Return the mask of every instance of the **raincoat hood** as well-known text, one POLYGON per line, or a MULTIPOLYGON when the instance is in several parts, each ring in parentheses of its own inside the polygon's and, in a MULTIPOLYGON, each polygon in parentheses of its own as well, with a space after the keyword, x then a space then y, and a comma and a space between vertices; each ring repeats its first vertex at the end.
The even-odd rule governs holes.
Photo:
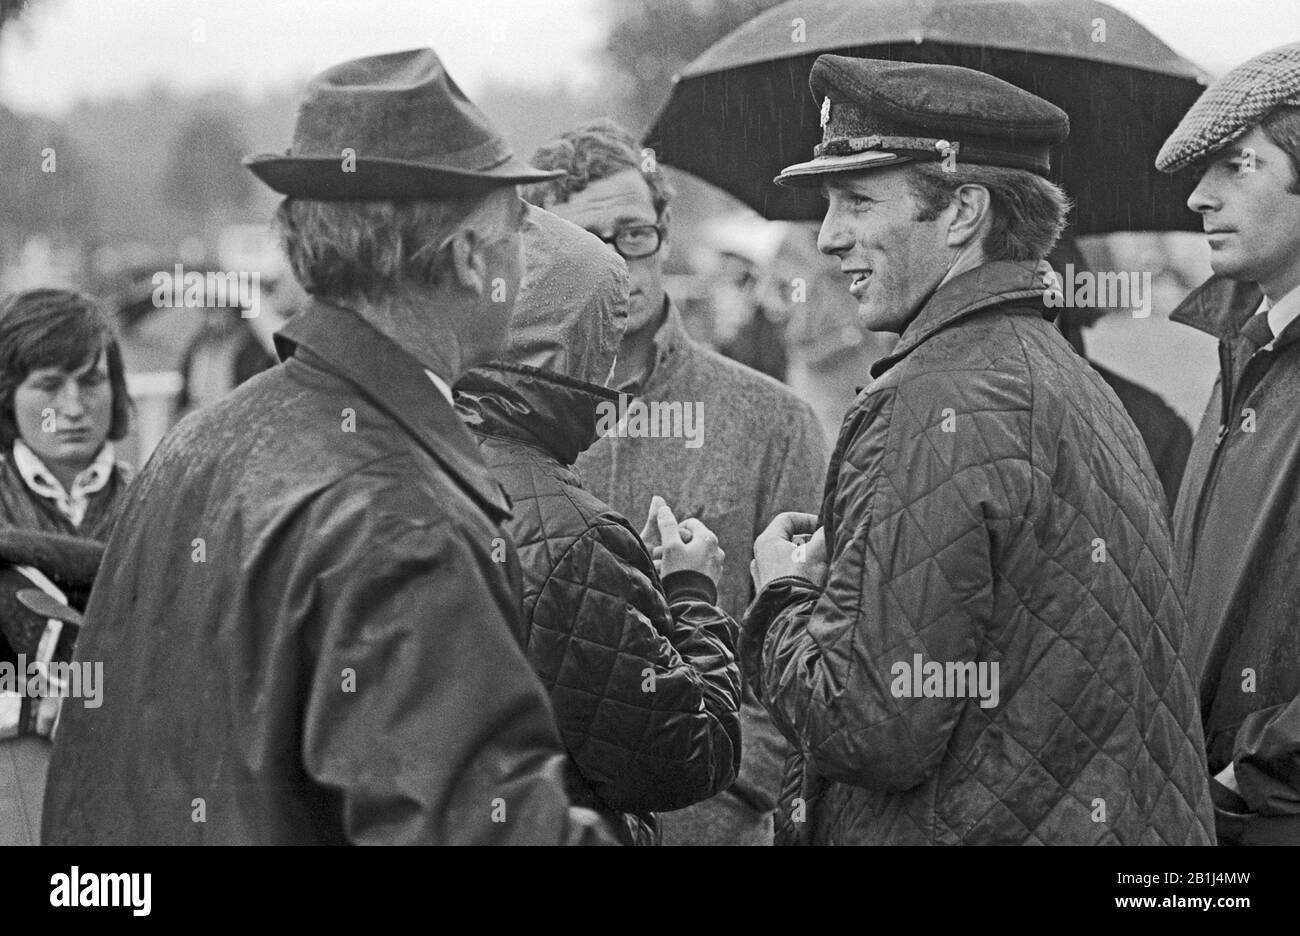
POLYGON ((603 401, 616 401, 619 395, 605 386, 611 374, 626 322, 629 286, 626 265, 618 255, 586 231, 546 211, 530 206, 521 232, 526 264, 520 293, 512 314, 508 344, 500 359, 468 371, 456 385, 457 402, 467 423, 478 433, 516 439, 540 445, 568 466, 597 439, 597 405, 603 401))

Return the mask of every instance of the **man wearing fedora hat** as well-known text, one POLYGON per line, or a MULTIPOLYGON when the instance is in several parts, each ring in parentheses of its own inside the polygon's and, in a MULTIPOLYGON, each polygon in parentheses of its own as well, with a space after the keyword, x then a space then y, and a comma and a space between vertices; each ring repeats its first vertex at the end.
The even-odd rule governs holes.
POLYGON ((1300 593, 1294 572, 1300 557, 1300 502, 1295 493, 1300 476, 1300 312, 1300 42, 1269 50, 1232 70, 1202 94, 1158 153, 1156 167, 1165 172, 1192 171, 1200 175, 1187 206, 1202 216, 1214 275, 1178 307, 1170 318, 1218 338, 1221 370, 1197 433, 1175 509, 1174 530, 1187 593, 1190 663, 1197 677, 1219 839, 1222 844, 1300 844, 1300 593))
POLYGON ((1046 178, 1051 147, 1068 133, 1067 115, 1047 101, 983 73, 950 66, 907 64, 824 55, 813 66, 810 85, 822 108, 824 136, 812 160, 785 169, 779 184, 818 186, 829 202, 818 246, 840 262, 868 327, 901 335, 845 418, 829 473, 821 515, 780 514, 755 543, 754 576, 759 593, 746 621, 746 661, 775 720, 803 757, 785 785, 780 836, 783 841, 886 844, 1147 843, 1208 844, 1212 822, 1194 693, 1181 656, 1184 620, 1161 489, 1141 439, 1113 393, 1046 318, 1044 259, 1064 224, 1067 200, 1046 178))
POLYGON ((291 269, 313 300, 276 338, 283 363, 180 422, 161 443, 129 494, 104 559, 105 583, 88 602, 84 658, 101 661, 110 686, 101 708, 69 710, 56 740, 44 817, 44 841, 54 843, 553 843, 604 837, 592 814, 571 809, 563 788, 564 752, 545 695, 521 649, 519 563, 500 525, 510 509, 453 408, 449 384, 501 349, 522 269, 516 184, 548 177, 515 160, 496 131, 454 84, 431 49, 347 61, 312 79, 288 154, 247 159, 253 173, 286 198, 276 216, 291 269))

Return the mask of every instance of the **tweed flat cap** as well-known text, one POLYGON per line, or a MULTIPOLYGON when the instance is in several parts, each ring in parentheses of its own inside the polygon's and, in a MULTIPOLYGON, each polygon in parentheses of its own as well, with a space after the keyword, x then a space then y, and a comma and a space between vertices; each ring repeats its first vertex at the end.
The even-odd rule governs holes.
POLYGON ((1207 89, 1189 110, 1159 152, 1155 165, 1161 171, 1171 173, 1182 169, 1222 148, 1242 135, 1280 104, 1300 106, 1300 43, 1291 43, 1265 52, 1231 70, 1207 89))
POLYGON ((816 187, 827 173, 865 170, 911 161, 941 161, 951 156, 958 162, 1018 168, 1045 175, 1050 167, 1050 146, 1063 142, 1070 130, 1067 113, 1046 100, 983 72, 955 66, 907 63, 824 54, 815 61, 810 76, 810 89, 822 108, 823 139, 812 160, 787 167, 775 179, 778 184, 800 187, 816 187))

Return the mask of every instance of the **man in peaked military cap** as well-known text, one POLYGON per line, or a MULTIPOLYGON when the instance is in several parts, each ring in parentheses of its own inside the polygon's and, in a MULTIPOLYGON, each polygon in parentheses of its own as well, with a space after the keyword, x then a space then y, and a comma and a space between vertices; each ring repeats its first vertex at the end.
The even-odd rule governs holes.
POLYGON ((285 198, 276 216, 290 267, 313 301, 275 337, 283 362, 183 420, 164 438, 127 496, 103 562, 114 570, 90 596, 81 654, 102 664, 109 690, 100 708, 65 707, 51 765, 43 828, 46 843, 196 844, 553 843, 601 837, 595 814, 571 809, 563 787, 564 751, 545 694, 521 649, 519 564, 502 526, 509 505, 453 407, 449 384, 501 351, 523 268, 519 232, 525 209, 514 186, 551 177, 515 159, 495 129, 452 81, 432 49, 360 58, 328 69, 310 82, 289 153, 248 159, 252 171, 285 198))
POLYGON ((1043 260, 1064 224, 1067 198, 1046 179, 1051 148, 1068 134, 1067 116, 1048 102, 982 73, 955 67, 891 63, 826 55, 815 62, 810 86, 822 109, 824 137, 812 160, 786 169, 777 182, 820 187, 828 202, 819 248, 839 260, 868 327, 901 334, 846 417, 829 473, 821 516, 781 514, 755 543, 756 600, 748 617, 746 660, 777 723, 805 757, 784 788, 781 839, 826 843, 1211 843, 1213 822, 1192 681, 1181 659, 1185 625, 1161 489, 1141 439, 1113 393, 1046 319, 1043 260))
POLYGON ((1211 251, 1212 278, 1191 294, 1170 317, 1219 339, 1221 370, 1192 449, 1176 506, 1174 530, 1186 586, 1191 666, 1197 679, 1220 842, 1237 844, 1300 843, 1300 591, 1295 574, 1300 557, 1300 320, 1300 42, 1265 52, 1228 73, 1201 96, 1160 151, 1156 167, 1167 172, 1190 170, 1201 174, 1187 206, 1201 215, 1211 251))

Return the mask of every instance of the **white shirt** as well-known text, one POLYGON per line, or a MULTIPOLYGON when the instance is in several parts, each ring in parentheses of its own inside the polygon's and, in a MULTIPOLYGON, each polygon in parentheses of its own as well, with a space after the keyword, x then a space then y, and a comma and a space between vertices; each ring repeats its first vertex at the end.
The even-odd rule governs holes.
POLYGON ((14 464, 30 490, 42 497, 54 501, 56 508, 75 526, 80 526, 88 507, 90 495, 104 489, 115 466, 114 452, 111 442, 106 442, 92 463, 74 478, 70 491, 65 490, 60 482, 27 444, 18 438, 13 445, 14 464))
POLYGON ((431 370, 425 369, 425 372, 438 390, 445 398, 449 404, 454 405, 452 391, 450 385, 431 370))
POLYGON ((1300 316, 1300 288, 1292 289, 1274 304, 1266 297, 1256 314, 1265 313, 1271 330, 1275 339, 1264 346, 1264 350, 1273 350, 1276 339, 1288 325, 1300 316))

